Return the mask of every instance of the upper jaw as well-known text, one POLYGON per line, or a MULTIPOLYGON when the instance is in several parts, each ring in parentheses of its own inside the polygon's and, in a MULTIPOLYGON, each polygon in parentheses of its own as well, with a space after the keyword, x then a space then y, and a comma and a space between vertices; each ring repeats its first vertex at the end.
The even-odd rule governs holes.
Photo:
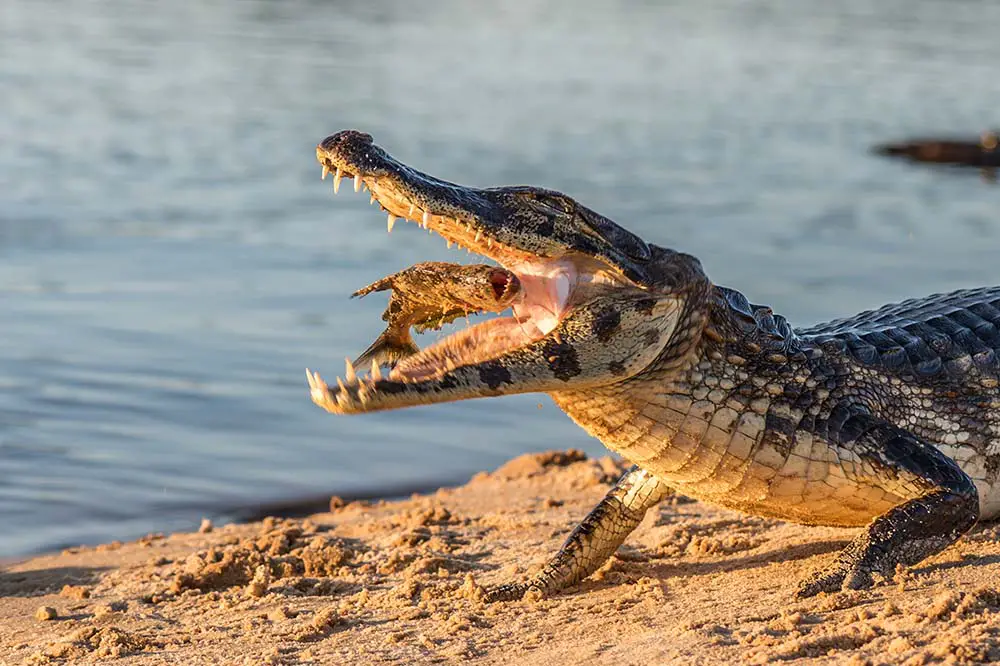
POLYGON ((329 136, 317 146, 317 160, 324 166, 323 177, 332 172, 336 192, 342 179, 351 179, 355 190, 368 189, 387 213, 390 232, 397 219, 412 221, 443 236, 447 241, 488 257, 509 268, 556 259, 571 261, 583 272, 602 272, 612 279, 641 286, 650 282, 646 264, 650 250, 643 241, 618 225, 557 192, 529 187, 472 188, 441 180, 405 165, 374 144, 370 135, 354 130, 346 130, 329 136), (554 195, 569 203, 574 209, 563 215, 547 215, 531 204, 533 198, 554 195))
POLYGON ((373 143, 370 135, 353 130, 346 130, 330 136, 317 146, 317 159, 324 168, 323 177, 329 172, 333 175, 335 193, 339 188, 341 179, 351 179, 355 191, 365 188, 371 191, 373 199, 387 212, 389 231, 397 220, 411 221, 444 237, 450 247, 453 243, 504 264, 516 261, 537 261, 539 257, 516 247, 501 244, 496 236, 495 207, 483 190, 457 185, 420 172, 400 162, 373 143))

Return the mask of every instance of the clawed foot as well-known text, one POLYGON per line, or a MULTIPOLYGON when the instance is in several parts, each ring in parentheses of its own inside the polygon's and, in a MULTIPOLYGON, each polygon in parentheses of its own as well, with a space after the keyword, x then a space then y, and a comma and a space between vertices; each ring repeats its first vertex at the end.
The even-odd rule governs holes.
POLYGON ((818 571, 801 582, 795 596, 800 599, 810 597, 822 592, 830 593, 845 590, 869 589, 876 583, 872 570, 859 563, 846 563, 838 561, 818 571))
POLYGON ((521 600, 524 596, 530 592, 536 592, 543 595, 543 589, 537 582, 527 582, 525 583, 514 583, 498 585, 487 589, 484 595, 483 600, 487 603, 514 601, 521 600))

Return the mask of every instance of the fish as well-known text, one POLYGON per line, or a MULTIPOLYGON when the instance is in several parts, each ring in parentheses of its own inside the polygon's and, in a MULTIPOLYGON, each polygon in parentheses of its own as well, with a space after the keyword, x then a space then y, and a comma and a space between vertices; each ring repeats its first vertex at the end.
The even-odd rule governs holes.
POLYGON ((502 268, 483 264, 465 265, 440 262, 423 262, 383 278, 353 293, 352 298, 365 296, 374 292, 393 291, 381 319, 389 324, 375 341, 353 363, 362 367, 374 361, 379 365, 393 366, 404 358, 416 354, 419 350, 410 333, 411 328, 419 333, 429 330, 436 330, 460 317, 483 312, 501 312, 512 306, 521 291, 521 285, 515 274, 502 268))

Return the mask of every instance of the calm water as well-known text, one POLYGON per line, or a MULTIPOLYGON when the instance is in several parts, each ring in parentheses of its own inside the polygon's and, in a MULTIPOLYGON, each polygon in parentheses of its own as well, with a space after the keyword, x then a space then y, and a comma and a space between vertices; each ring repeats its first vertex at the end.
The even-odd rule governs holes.
POLYGON ((965 286, 1000 283, 999 191, 972 174, 892 163, 867 155, 870 143, 927 132, 977 133, 1000 122, 998 3, 983 1, 799 3, 684 3, 252 2, 181 0, 165 3, 4 0, 0 11, 0 556, 196 525, 202 515, 222 517, 263 505, 330 494, 387 493, 460 479, 520 452, 570 446, 601 450, 542 396, 524 396, 349 418, 333 418, 310 404, 302 368, 339 373, 344 355, 360 352, 381 329, 382 299, 347 300, 360 285, 418 261, 456 257, 438 240, 405 225, 390 237, 364 195, 333 196, 314 159, 313 146, 328 133, 348 127, 364 128, 395 155, 435 175, 473 185, 531 183, 565 190, 649 240, 694 252, 717 282, 737 287, 802 324, 846 314, 887 301, 965 286))

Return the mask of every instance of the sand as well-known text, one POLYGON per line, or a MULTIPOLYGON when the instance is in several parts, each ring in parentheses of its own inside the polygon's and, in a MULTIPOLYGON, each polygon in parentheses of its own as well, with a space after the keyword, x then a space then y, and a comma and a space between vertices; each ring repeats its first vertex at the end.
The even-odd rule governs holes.
POLYGON ((523 456, 460 487, 395 502, 331 502, 331 511, 302 519, 279 519, 215 528, 207 522, 195 533, 147 536, 135 542, 76 548, 0 568, 0 664, 49 664, 90 663, 155 664, 610 664, 823 663, 874 664, 975 663, 1000 657, 1000 533, 994 525, 981 526, 948 551, 870 591, 836 593, 798 602, 793 596, 798 579, 829 561, 854 533, 849 530, 807 527, 743 515, 674 495, 652 511, 614 558, 588 581, 552 598, 486 605, 481 600, 482 587, 536 571, 624 468, 610 459, 589 460, 576 450, 523 456))

